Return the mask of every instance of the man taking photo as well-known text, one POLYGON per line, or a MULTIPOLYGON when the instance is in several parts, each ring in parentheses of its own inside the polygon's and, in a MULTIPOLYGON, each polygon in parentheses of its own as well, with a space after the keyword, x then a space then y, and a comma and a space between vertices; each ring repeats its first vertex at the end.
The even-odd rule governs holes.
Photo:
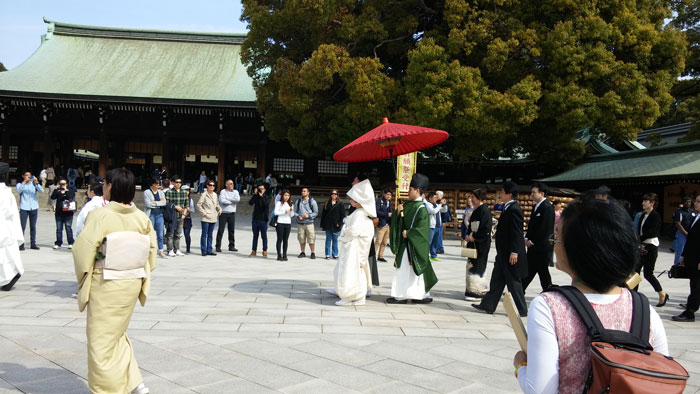
MULTIPOLYGON (((26 227, 27 220, 29 217, 30 227, 30 235, 31 243, 30 249, 39 250, 39 248, 36 244, 36 226, 38 215, 38 204, 37 193, 43 193, 43 189, 37 178, 27 171, 23 175, 23 181, 15 186, 20 197, 20 219, 23 235, 26 227)), ((25 250, 24 243, 18 248, 21 250, 25 250)))

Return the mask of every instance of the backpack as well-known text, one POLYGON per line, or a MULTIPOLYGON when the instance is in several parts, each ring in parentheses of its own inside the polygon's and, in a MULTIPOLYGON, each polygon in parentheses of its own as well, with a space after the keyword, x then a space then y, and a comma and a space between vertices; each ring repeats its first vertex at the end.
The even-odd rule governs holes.
POLYGON ((650 312, 648 300, 644 295, 635 291, 630 291, 633 302, 633 314, 630 332, 605 329, 602 325, 590 303, 578 289, 572 286, 552 286, 544 291, 555 291, 565 296, 577 312, 586 328, 591 342, 591 366, 583 393, 683 393, 689 376, 685 368, 672 358, 654 351, 648 340, 650 328, 650 312))

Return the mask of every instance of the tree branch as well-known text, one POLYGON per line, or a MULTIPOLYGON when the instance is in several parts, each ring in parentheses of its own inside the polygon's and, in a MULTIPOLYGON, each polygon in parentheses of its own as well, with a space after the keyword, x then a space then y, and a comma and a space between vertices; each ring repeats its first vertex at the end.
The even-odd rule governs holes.
POLYGON ((376 58, 378 57, 377 54, 376 50, 381 46, 386 43, 397 41, 407 38, 410 35, 406 35, 395 38, 381 41, 380 43, 375 46, 373 50, 374 56, 376 58))

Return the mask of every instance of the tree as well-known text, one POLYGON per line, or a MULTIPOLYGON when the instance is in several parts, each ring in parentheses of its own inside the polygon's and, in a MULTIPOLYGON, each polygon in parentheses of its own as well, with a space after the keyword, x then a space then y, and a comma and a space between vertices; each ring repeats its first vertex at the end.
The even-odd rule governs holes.
POLYGON ((8 71, 2 62, 0 62, 0 72, 8 71))
POLYGON ((452 137, 446 145, 458 160, 479 160, 483 158, 526 154, 544 164, 567 167, 584 154, 583 147, 575 141, 575 131, 588 126, 615 141, 633 137, 637 131, 650 126, 674 100, 668 92, 684 66, 685 46, 683 35, 672 25, 664 26, 664 18, 671 16, 669 2, 646 0, 613 1, 559 0, 446 0, 442 1, 338 0, 243 0, 243 21, 249 22, 250 32, 243 46, 243 59, 254 82, 258 97, 258 106, 265 116, 265 124, 273 139, 288 139, 294 148, 307 155, 327 155, 376 125, 388 114, 392 120, 448 130, 452 137))

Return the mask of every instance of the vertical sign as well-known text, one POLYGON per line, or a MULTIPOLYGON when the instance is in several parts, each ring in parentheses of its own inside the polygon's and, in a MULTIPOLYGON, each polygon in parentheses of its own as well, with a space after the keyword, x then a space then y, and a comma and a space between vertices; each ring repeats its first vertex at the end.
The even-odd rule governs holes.
POLYGON ((417 152, 413 152, 408 154, 398 156, 397 165, 397 187, 398 195, 404 194, 408 192, 412 176, 415 173, 416 169, 417 152))

